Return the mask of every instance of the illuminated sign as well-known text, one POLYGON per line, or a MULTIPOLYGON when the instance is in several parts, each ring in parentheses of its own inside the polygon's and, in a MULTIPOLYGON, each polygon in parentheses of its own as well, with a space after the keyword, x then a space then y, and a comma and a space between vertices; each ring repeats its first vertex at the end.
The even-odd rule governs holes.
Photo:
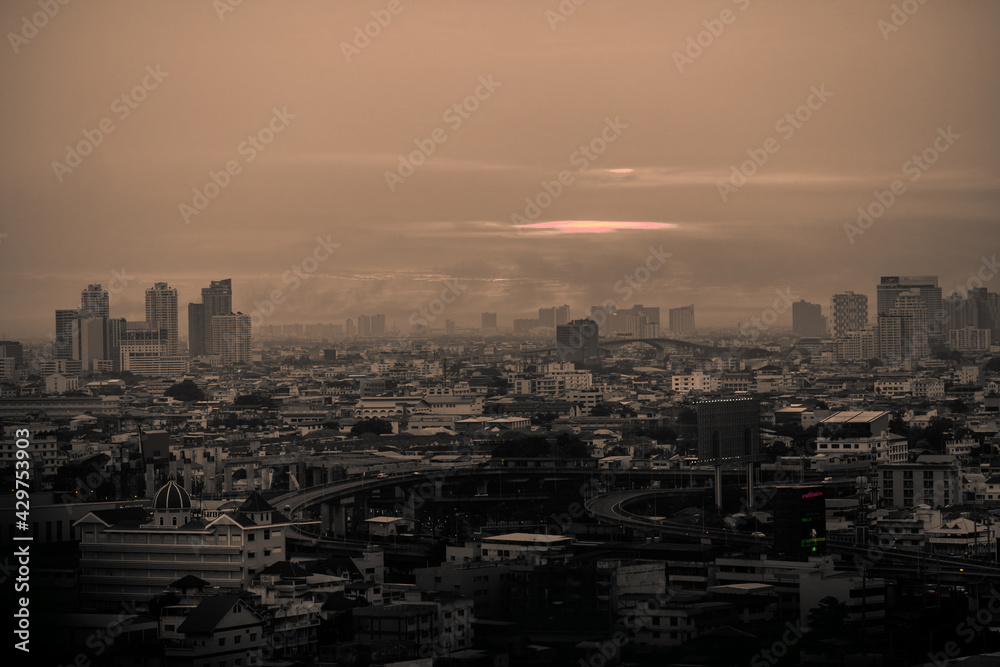
POLYGON ((823 496, 823 492, 819 491, 815 491, 817 492, 812 492, 801 495, 801 498, 804 499, 818 497, 823 496))

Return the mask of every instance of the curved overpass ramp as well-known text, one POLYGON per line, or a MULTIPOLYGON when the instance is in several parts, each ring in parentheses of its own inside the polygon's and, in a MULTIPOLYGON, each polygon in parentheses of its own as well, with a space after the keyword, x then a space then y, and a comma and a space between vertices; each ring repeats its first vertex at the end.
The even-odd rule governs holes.
POLYGON ((626 506, 639 501, 686 491, 688 489, 668 490, 653 490, 628 491, 598 496, 587 501, 585 505, 589 514, 600 522, 656 532, 666 536, 706 539, 729 545, 739 545, 770 544, 770 539, 755 537, 748 532, 697 526, 686 523, 640 515, 627 510, 626 506))

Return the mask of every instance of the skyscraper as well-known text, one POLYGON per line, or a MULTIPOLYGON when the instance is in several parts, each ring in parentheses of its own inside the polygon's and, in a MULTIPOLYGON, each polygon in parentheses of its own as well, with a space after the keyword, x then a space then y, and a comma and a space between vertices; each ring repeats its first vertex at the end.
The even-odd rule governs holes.
POLYGON ((199 303, 188 303, 188 337, 189 355, 192 357, 202 356, 208 354, 208 350, 206 347, 206 338, 204 308, 203 304, 199 303))
POLYGON ((937 276, 883 276, 876 290, 878 316, 888 315, 901 294, 914 290, 918 292, 925 309, 924 319, 918 324, 926 333, 930 343, 942 342, 944 328, 940 325, 943 318, 942 309, 942 292, 938 284, 937 276))
POLYGON ((81 317, 77 320, 73 332, 73 359, 81 362, 81 368, 85 371, 101 370, 95 362, 107 359, 106 354, 107 347, 105 341, 105 336, 107 329, 107 324, 110 318, 104 317, 91 317, 88 310, 81 309, 81 317))
POLYGON ((209 326, 205 327, 210 331, 211 319, 217 315, 232 314, 232 283, 231 278, 219 281, 211 281, 210 286, 202 289, 202 302, 205 310, 204 315, 209 326))
POLYGON ((21 342, 8 340, 0 340, 0 357, 6 357, 14 359, 15 366, 20 366, 23 362, 23 346, 21 342))
POLYGON ((178 311, 177 290, 168 286, 166 282, 159 282, 145 292, 145 315, 146 322, 167 332, 167 339, 164 351, 164 356, 173 356, 177 354, 178 346, 178 311))
POLYGON ((362 314, 358 316, 357 325, 357 332, 359 337, 370 337, 372 334, 372 324, 371 317, 368 315, 362 314))
POLYGON ((820 304, 814 304, 802 300, 792 303, 793 329, 793 333, 801 336, 816 337, 822 337, 826 335, 826 319, 822 316, 820 304))
POLYGON ((252 329, 251 316, 240 313, 229 313, 212 316, 213 351, 221 356, 223 365, 229 365, 252 362, 252 329))
POLYGON ((669 326, 671 333, 678 335, 684 335, 693 334, 696 328, 695 324, 694 303, 686 307, 669 309, 669 326))
POLYGON ((484 312, 481 316, 481 329, 496 329, 497 325, 497 313, 492 313, 484 312))
POLYGON ((631 308, 619 310, 612 304, 591 307, 589 318, 596 322, 604 336, 608 338, 651 338, 656 336, 659 332, 660 311, 659 307, 646 307, 641 304, 635 304, 631 308))
POLYGON ((926 356, 929 352, 929 335, 927 329, 927 320, 925 299, 920 289, 915 288, 896 295, 891 306, 884 315, 879 315, 878 322, 879 348, 879 356, 884 361, 900 363, 917 360, 926 356))
POLYGON ((991 339, 997 340, 1000 336, 1000 301, 997 294, 988 292, 987 287, 979 287, 968 290, 966 304, 968 310, 969 326, 980 329, 989 329, 991 333, 991 339))
POLYGON ((868 320, 868 297, 864 294, 858 294, 848 291, 843 293, 834 294, 831 300, 831 309, 833 321, 833 336, 838 337, 844 336, 848 331, 862 331, 867 328, 868 320))
POLYGON ((99 284, 90 284, 86 289, 81 292, 81 308, 90 312, 93 317, 110 317, 110 312, 109 293, 99 284))
POLYGON ((599 327, 595 321, 589 319, 573 320, 567 324, 556 326, 556 339, 557 351, 563 362, 570 361, 577 363, 585 363, 598 358, 600 353, 598 345, 599 339, 599 327))
POLYGON ((53 342, 52 356, 57 359, 73 359, 73 349, 74 331, 78 326, 78 320, 80 316, 80 309, 57 309, 55 312, 55 339, 53 342))
POLYGON ((570 305, 562 305, 554 308, 554 325, 556 326, 568 324, 570 320, 570 305))
POLYGON ((382 336, 386 334, 386 323, 384 314, 377 314, 372 317, 371 322, 372 336, 382 336))
POLYGON ((961 329, 972 326, 972 319, 969 315, 966 299, 956 292, 942 299, 943 317, 943 323, 945 331, 949 331, 957 329, 961 329))
POLYGON ((118 345, 120 369, 140 374, 149 374, 150 367, 154 365, 163 357, 169 341, 169 335, 165 327, 148 322, 125 322, 118 345))
POLYGON ((221 353, 214 350, 214 337, 212 331, 212 320, 217 315, 228 314, 232 312, 232 283, 231 278, 219 281, 211 281, 210 286, 202 289, 202 304, 189 304, 189 338, 190 356, 221 353))

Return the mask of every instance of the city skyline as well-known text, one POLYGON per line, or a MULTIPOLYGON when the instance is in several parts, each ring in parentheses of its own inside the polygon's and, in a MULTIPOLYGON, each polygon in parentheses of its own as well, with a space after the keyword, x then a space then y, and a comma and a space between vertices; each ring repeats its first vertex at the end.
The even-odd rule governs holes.
MULTIPOLYGON (((378 312, 377 307, 365 312, 332 313, 326 318, 313 312, 310 319, 293 320, 281 318, 267 314, 276 307, 267 299, 256 301, 243 308, 237 306, 241 301, 238 287, 232 287, 232 312, 251 315, 255 331, 268 325, 285 326, 290 325, 333 324, 345 325, 351 319, 357 327, 359 316, 384 317, 382 333, 411 331, 413 322, 429 322, 428 330, 446 330, 445 317, 461 329, 482 329, 482 310, 455 313, 450 309, 439 317, 429 316, 425 307, 423 319, 418 316, 421 311, 399 312, 397 317, 378 312)), ((880 275, 879 280, 870 286, 870 292, 861 289, 852 293, 867 297, 868 311, 868 326, 874 326, 878 320, 877 297, 881 280, 899 277, 910 278, 935 278, 943 297, 958 295, 964 299, 974 290, 997 291, 992 284, 992 277, 988 273, 985 281, 973 273, 964 286, 957 284, 949 291, 948 284, 935 275, 925 273, 919 275, 895 276, 880 275)), ((777 319, 768 328, 793 330, 792 303, 800 300, 820 305, 823 318, 827 321, 827 336, 834 337, 833 297, 853 291, 836 289, 824 299, 820 296, 814 303, 808 299, 799 299, 800 295, 790 290, 775 292, 780 299, 785 295, 789 308, 776 311, 777 319)), ((532 319, 543 310, 551 311, 557 307, 532 307, 526 304, 521 311, 511 312, 497 311, 497 326, 499 330, 510 329, 516 326, 514 322, 522 316, 532 319)), ((659 309, 663 311, 659 331, 664 333, 670 331, 666 315, 667 310, 679 310, 688 307, 654 305, 655 301, 649 300, 643 303, 636 298, 617 306, 619 311, 639 307, 659 309)), ((729 322, 721 321, 703 323, 704 314, 696 302, 698 329, 707 330, 716 329, 720 330, 745 328, 752 320, 752 315, 743 320, 729 322)), ((109 300, 109 309, 113 318, 140 321, 147 320, 146 311, 122 313, 122 307, 116 306, 112 288, 109 300)), ((179 337, 190 345, 188 308, 179 308, 177 316, 179 337)), ((163 280, 146 286, 136 283, 136 291, 145 294, 165 284, 163 280)), ((570 306, 570 310, 589 318, 591 307, 581 306, 570 306)), ((169 290, 178 292, 177 303, 185 303, 185 296, 169 281, 169 290)), ((21 336, 27 340, 37 340, 50 334, 35 333, 21 336)), ((995 266, 984 257, 979 266, 989 269, 995 266)), ((86 289, 78 290, 85 295, 90 288, 100 287, 100 284, 89 283, 86 289)), ((0 337, 19 337, 0 330, 0 337)), ((762 310, 767 310, 770 305, 768 301, 762 301, 762 310)), ((198 306, 198 302, 189 302, 189 306, 198 306)), ((773 295, 763 295, 773 302, 773 295)), ((211 280, 213 285, 224 281, 211 280)), ((55 331, 50 323, 49 333, 55 331)), ((198 292, 204 293, 205 288, 201 287, 198 292)), ((52 321, 51 312, 48 319, 52 321)), ((755 314, 760 315, 760 309, 755 314)))

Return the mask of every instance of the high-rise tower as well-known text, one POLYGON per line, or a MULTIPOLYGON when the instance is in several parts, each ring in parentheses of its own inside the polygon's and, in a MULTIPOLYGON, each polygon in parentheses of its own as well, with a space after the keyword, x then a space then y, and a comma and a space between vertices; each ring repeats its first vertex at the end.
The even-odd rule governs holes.
POLYGON ((231 278, 219 281, 211 281, 210 286, 202 289, 202 304, 189 304, 188 313, 188 319, 190 356, 222 353, 214 348, 212 328, 213 317, 232 313, 232 283, 231 278))
POLYGON ((81 292, 81 308, 90 312, 92 316, 96 318, 105 317, 110 317, 110 304, 108 291, 102 288, 101 284, 90 284, 86 289, 81 292))
POLYGON ((167 333, 167 339, 164 348, 164 356, 173 356, 177 354, 178 348, 178 311, 177 290, 168 286, 166 282, 159 282, 145 291, 145 321, 158 329, 165 329, 167 333))
POLYGON ((831 309, 833 321, 833 336, 838 337, 844 336, 848 331, 861 331, 867 328, 868 320, 868 297, 864 294, 856 294, 849 291, 842 293, 834 294, 831 300, 831 309))
POLYGON ((943 318, 942 309, 942 291, 938 284, 937 276, 883 276, 876 290, 878 316, 889 315, 890 311, 896 304, 897 299, 905 292, 917 291, 925 310, 924 319, 917 324, 926 335, 930 343, 940 343, 943 337, 943 329, 941 322, 943 318))

